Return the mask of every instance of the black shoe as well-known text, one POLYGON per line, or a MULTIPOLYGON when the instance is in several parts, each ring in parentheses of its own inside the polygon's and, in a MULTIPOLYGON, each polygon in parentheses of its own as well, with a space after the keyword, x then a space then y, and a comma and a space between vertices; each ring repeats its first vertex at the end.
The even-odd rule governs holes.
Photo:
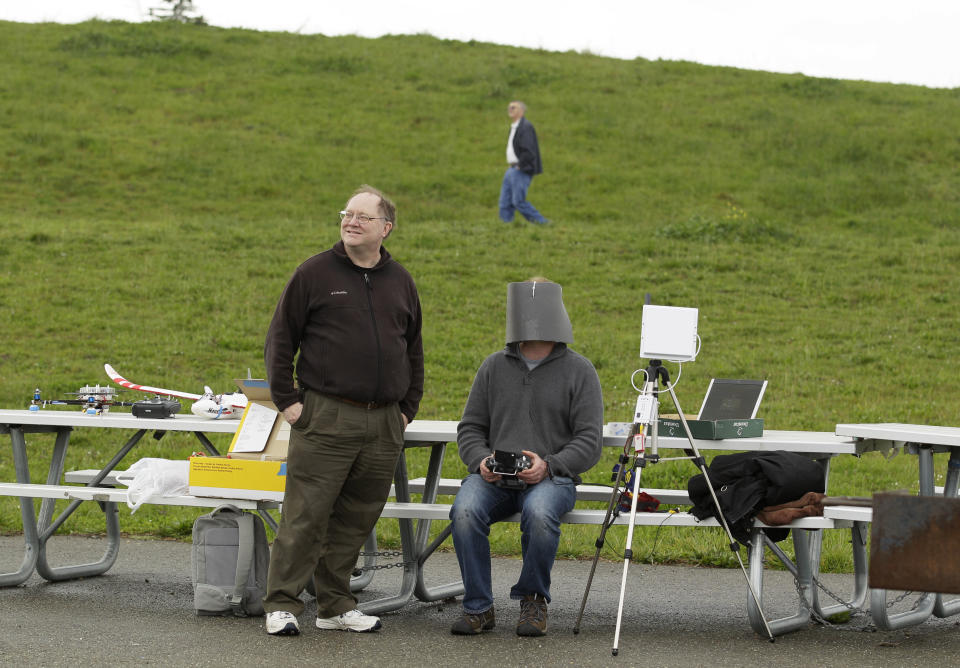
POLYGON ((492 607, 483 613, 473 614, 464 612, 460 618, 455 621, 451 627, 451 633, 455 635, 475 635, 479 634, 483 631, 495 628, 495 617, 494 608, 492 607))
POLYGON ((516 631, 518 636, 537 637, 545 635, 547 628, 547 604, 545 598, 541 595, 525 595, 521 601, 521 613, 518 622, 516 631))

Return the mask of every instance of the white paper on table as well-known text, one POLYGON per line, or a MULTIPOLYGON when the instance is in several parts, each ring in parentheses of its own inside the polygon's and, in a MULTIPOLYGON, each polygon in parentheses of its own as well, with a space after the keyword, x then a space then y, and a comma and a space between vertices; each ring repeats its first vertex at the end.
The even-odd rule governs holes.
POLYGON ((247 407, 230 452, 263 452, 279 412, 266 406, 251 402, 247 407))

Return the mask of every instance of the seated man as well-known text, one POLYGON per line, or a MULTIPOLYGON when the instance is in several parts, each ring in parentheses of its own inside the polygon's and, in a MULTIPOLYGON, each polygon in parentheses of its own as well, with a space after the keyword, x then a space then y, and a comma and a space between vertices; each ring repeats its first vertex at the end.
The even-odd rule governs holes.
POLYGON ((509 596, 522 602, 517 634, 523 636, 543 636, 547 628, 547 605, 550 600, 550 574, 560 539, 560 518, 574 507, 579 474, 591 468, 601 457, 603 405, 600 382, 591 361, 566 347, 573 339, 571 325, 562 301, 561 286, 541 278, 522 283, 510 283, 507 292, 506 348, 487 357, 475 377, 458 430, 459 455, 469 471, 451 508, 453 539, 465 589, 462 615, 451 627, 452 634, 471 635, 494 628, 489 532, 491 524, 519 512, 523 563, 519 578, 509 596), (530 466, 513 475, 493 472, 491 458, 496 450, 526 456, 530 466))

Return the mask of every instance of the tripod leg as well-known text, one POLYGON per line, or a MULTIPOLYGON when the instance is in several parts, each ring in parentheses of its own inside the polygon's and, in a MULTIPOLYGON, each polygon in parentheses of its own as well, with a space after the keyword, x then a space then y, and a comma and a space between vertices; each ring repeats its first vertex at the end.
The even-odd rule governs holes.
MULTIPOLYGON (((638 490, 640 482, 640 467, 635 463, 630 515, 624 555, 624 560, 619 599, 612 655, 617 657, 621 626, 626 584, 629 566, 632 556, 632 542, 635 525, 638 490)), ((642 456, 642 452, 636 453, 635 462, 642 456)))
MULTIPOLYGON (((612 654, 617 657, 619 650, 619 641, 627 576, 632 555, 632 544, 635 525, 638 494, 642 469, 646 463, 645 444, 645 436, 652 436, 652 451, 656 454, 658 401, 656 390, 656 377, 649 368, 646 372, 647 380, 637 402, 634 425, 631 436, 624 448, 624 458, 631 445, 633 449, 634 472, 630 514, 624 556, 624 561, 612 654), (638 441, 638 429, 643 429, 638 441)), ((656 457, 651 461, 656 461, 656 457)))
POLYGON ((676 397, 672 384, 666 383, 667 387, 679 416, 689 443, 695 455, 695 462, 701 471, 717 512, 717 517, 727 535, 732 550, 736 556, 761 620, 771 642, 774 642, 774 637, 762 609, 760 598, 755 590, 741 558, 736 541, 732 535, 709 477, 705 461, 701 455, 695 443, 685 417, 676 397))
POLYGON ((600 555, 605 542, 605 537, 608 529, 612 522, 611 517, 614 509, 619 502, 621 484, 625 475, 626 456, 621 456, 617 479, 613 488, 599 537, 596 542, 596 549, 579 611, 573 631, 575 635, 579 633, 581 621, 600 555))

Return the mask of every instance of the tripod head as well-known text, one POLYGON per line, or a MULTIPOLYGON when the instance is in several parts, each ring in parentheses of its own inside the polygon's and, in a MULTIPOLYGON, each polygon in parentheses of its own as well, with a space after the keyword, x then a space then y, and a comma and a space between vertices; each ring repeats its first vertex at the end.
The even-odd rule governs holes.
POLYGON ((653 382, 656 388, 658 381, 662 381, 664 387, 668 385, 670 380, 668 371, 663 365, 661 359, 651 359, 646 370, 647 382, 653 382))

